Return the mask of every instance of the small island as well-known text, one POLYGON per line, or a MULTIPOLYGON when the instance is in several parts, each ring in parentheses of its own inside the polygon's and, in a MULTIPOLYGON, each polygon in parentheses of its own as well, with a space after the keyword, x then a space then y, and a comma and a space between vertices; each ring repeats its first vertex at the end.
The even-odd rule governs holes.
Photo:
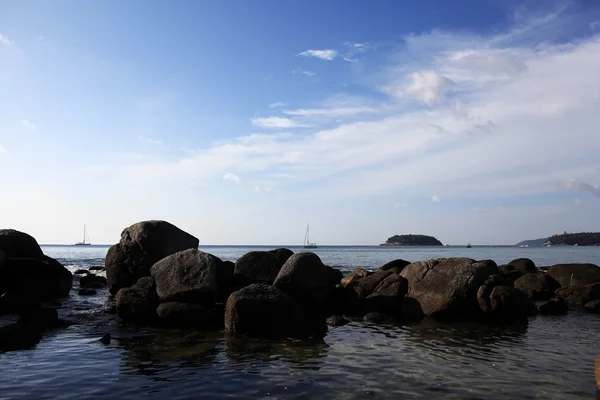
POLYGON ((600 245, 600 233, 598 232, 565 233, 561 234, 551 236, 548 240, 552 245, 568 245, 589 246, 600 245))
POLYGON ((434 237, 426 235, 414 234, 408 234, 404 235, 395 235, 387 239, 388 240, 384 243, 380 246, 441 246, 443 245, 439 240, 434 237))

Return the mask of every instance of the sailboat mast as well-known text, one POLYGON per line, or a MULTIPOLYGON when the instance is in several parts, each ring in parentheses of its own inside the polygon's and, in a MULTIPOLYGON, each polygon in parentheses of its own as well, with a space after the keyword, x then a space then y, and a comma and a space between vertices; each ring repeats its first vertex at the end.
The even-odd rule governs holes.
POLYGON ((307 229, 306 231, 304 244, 307 245, 309 242, 309 224, 307 224, 307 229))
POLYGON ((83 239, 83 243, 85 243, 86 237, 86 231, 85 224, 84 224, 83 239))

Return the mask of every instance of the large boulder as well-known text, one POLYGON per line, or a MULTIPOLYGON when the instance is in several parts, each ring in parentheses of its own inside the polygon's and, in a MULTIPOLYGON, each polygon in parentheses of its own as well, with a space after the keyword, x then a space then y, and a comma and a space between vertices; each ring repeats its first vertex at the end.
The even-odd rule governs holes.
POLYGON ((543 272, 539 272, 535 273, 528 273, 515 280, 514 287, 527 294, 530 299, 535 301, 540 300, 546 300, 554 296, 555 291, 561 287, 560 283, 556 281, 553 277, 543 272))
POLYGON ((106 287, 107 283, 107 279, 101 276, 93 274, 88 274, 81 277, 79 283, 81 288, 99 288, 106 287))
POLYGON ((285 263, 274 281, 273 285, 288 295, 303 307, 309 316, 317 318, 322 317, 326 317, 327 310, 326 309, 327 297, 329 286, 329 275, 326 267, 321 260, 316 254, 307 252, 293 254, 285 263))
POLYGON ((600 268, 593 264, 560 264, 549 267, 547 273, 560 283, 561 287, 565 288, 570 285, 588 285, 596 282, 600 282, 600 268))
POLYGON ((0 351, 10 351, 30 348, 39 343, 42 337, 40 331, 36 329, 29 324, 17 323, 13 323, 0 328, 0 351))
POLYGON ((0 268, 1 268, 4 261, 6 257, 5 258, 5 254, 3 250, 1 248, 0 251, 0 268))
POLYGON ((497 274, 489 276, 485 281, 483 285, 479 287, 477 294, 477 298, 480 309, 486 314, 493 312, 490 301, 490 296, 494 288, 498 286, 505 286, 509 287, 513 285, 510 279, 502 275, 497 274))
POLYGON ((200 327, 205 328, 214 326, 215 318, 215 314, 214 310, 192 304, 175 302, 168 302, 166 303, 161 303, 156 310, 156 312, 159 318, 159 322, 169 327, 200 327))
POLYGON ((511 261, 507 264, 499 267, 500 274, 514 281, 524 275, 528 273, 533 273, 540 272, 533 261, 527 258, 520 258, 511 261))
POLYGON ((577 285, 571 285, 561 288, 556 291, 556 296, 564 301, 572 307, 582 306, 594 300, 600 300, 600 282, 599 282, 588 285, 581 286, 577 285))
POLYGON ((307 332, 306 316, 300 305, 293 301, 291 297, 275 287, 264 284, 253 284, 231 294, 226 304, 225 315, 225 329, 228 334, 236 336, 245 335, 255 337, 265 337, 278 338, 292 336, 301 336, 307 332))
POLYGON ((349 283, 346 287, 347 290, 353 291, 358 299, 364 299, 368 296, 373 293, 380 283, 384 281, 388 276, 392 275, 396 275, 393 271, 389 270, 379 270, 365 277, 361 278, 355 279, 349 283))
POLYGON ((512 287, 500 286, 495 286, 490 295, 491 315, 494 319, 513 322, 526 322, 528 317, 535 314, 536 310, 536 307, 526 294, 519 290, 512 287))
POLYGON ((394 272, 395 274, 399 274, 405 267, 411 263, 411 262, 401 259, 397 259, 384 264, 381 268, 380 266, 379 270, 387 271, 390 270, 394 272))
POLYGON ((467 319, 480 316, 481 312, 477 298, 477 291, 490 275, 499 274, 498 268, 492 260, 477 261, 466 258, 441 258, 435 260, 431 260, 413 263, 404 268, 400 275, 408 280, 409 287, 408 296, 416 299, 421 305, 423 313, 427 316, 431 316, 440 319, 467 319))
POLYGON ((326 266, 328 275, 328 287, 333 288, 340 283, 344 276, 341 270, 338 269, 330 266, 326 266))
POLYGON ((152 220, 137 223, 123 230, 120 242, 109 249, 105 261, 105 265, 108 281, 109 291, 115 295, 121 288, 131 286, 142 277, 150 275, 150 268, 158 261, 177 252, 188 249, 197 249, 199 244, 198 239, 173 225, 165 221, 152 220))
POLYGON ((230 295, 234 290, 234 272, 235 264, 230 261, 222 261, 216 270, 216 274, 218 286, 218 297, 217 301, 221 303, 225 303, 230 295))
POLYGON ((382 312, 394 317, 400 318, 402 311, 402 307, 404 299, 408 291, 408 281, 399 275, 392 273, 381 281, 373 291, 364 299, 362 308, 368 312, 382 312))
POLYGON ((156 289, 160 302, 181 302, 202 305, 213 306, 217 299, 218 291, 217 270, 222 262, 220 259, 210 254, 193 249, 188 249, 166 257, 154 264, 150 271, 156 285, 156 289))
POLYGON ((36 239, 26 233, 11 229, 0 229, 0 250, 3 250, 6 258, 36 258, 41 257, 43 253, 36 239))
POLYGON ((254 251, 246 253, 235 262, 234 276, 235 284, 241 287, 256 283, 262 283, 273 284, 279 272, 285 263, 293 254, 291 250, 284 248, 280 248, 270 251, 254 251))
POLYGON ((372 273, 362 268, 358 268, 354 270, 349 274, 345 276, 341 279, 340 283, 343 287, 347 287, 354 281, 368 276, 372 273))
POLYGON ((121 318, 127 321, 142 323, 153 323, 157 316, 156 311, 158 304, 158 298, 153 281, 151 277, 142 277, 137 283, 130 287, 120 289, 116 296, 116 311, 121 318))

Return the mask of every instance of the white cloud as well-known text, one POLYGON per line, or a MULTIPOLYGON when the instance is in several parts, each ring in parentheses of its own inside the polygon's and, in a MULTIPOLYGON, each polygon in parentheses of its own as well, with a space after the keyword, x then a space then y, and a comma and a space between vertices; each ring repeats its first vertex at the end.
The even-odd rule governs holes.
POLYGON ((0 145, 0 154, 7 153, 7 150, 3 147, 0 145))
POLYGON ((241 179, 237 174, 231 173, 226 173, 223 177, 224 180, 228 180, 237 183, 241 183, 242 180, 241 179))
POLYGON ((253 190, 256 192, 260 192, 261 190, 262 189, 258 186, 254 186, 253 190))
POLYGON ((0 45, 12 45, 15 43, 11 41, 5 36, 3 36, 0 32, 0 45))
POLYGON ((289 128, 306 127, 306 125, 300 124, 293 120, 288 118, 278 117, 268 117, 264 118, 252 118, 251 121, 252 125, 259 127, 266 128, 278 128, 282 129, 285 128, 289 128))
POLYGON ((441 202, 441 198, 437 195, 432 195, 431 197, 431 201, 436 203, 441 202))
POLYGON ((307 70, 297 69, 296 69, 291 72, 295 74, 298 73, 311 77, 316 75, 315 73, 307 70))
POLYGON ((338 53, 336 50, 328 49, 326 50, 308 50, 298 54, 298 56, 310 57, 314 57, 322 59, 331 61, 332 60, 336 57, 338 53))
POLYGON ((445 92, 454 85, 453 81, 447 77, 438 75, 434 70, 425 70, 410 73, 406 76, 409 82, 404 88, 388 88, 387 91, 393 95, 400 96, 407 95, 416 99, 430 106, 440 101, 444 98, 445 92))
POLYGON ((20 121, 21 125, 26 128, 33 131, 37 130, 37 128, 35 124, 30 121, 26 119, 24 119, 20 121))
POLYGON ((143 135, 139 135, 138 138, 140 141, 154 145, 162 145, 164 141, 156 139, 143 135))
POLYGON ((394 203, 393 206, 394 209, 400 209, 409 207, 406 205, 408 204, 402 203, 394 203))
POLYGON ((270 108, 278 108, 286 106, 286 103, 282 102, 274 102, 269 105, 270 108))
POLYGON ((578 198, 576 198, 573 200, 573 204, 576 206, 581 206, 585 205, 585 202, 582 200, 578 198))
POLYGON ((290 116, 324 116, 335 117, 350 116, 359 114, 374 113, 378 113, 382 110, 380 108, 366 107, 340 107, 338 108, 328 108, 306 109, 284 110, 283 114, 290 116))
POLYGON ((600 21, 596 21, 589 24, 591 30, 593 30, 597 29, 600 25, 600 21))

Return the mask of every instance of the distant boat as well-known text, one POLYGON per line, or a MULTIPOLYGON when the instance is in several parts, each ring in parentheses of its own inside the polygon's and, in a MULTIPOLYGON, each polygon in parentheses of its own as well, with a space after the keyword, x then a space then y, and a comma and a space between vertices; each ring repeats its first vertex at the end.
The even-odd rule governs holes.
POLYGON ((84 224, 83 238, 83 240, 84 241, 75 243, 75 245, 82 246, 87 245, 91 245, 89 239, 86 234, 86 228, 84 224), (86 243, 86 239, 87 237, 87 241, 86 243))
POLYGON ((311 243, 309 239, 309 224, 307 224, 307 226, 304 243, 304 248, 318 248, 317 244, 315 243, 311 243))
POLYGON ((472 248, 471 244, 467 244, 466 247, 467 248, 472 248))

